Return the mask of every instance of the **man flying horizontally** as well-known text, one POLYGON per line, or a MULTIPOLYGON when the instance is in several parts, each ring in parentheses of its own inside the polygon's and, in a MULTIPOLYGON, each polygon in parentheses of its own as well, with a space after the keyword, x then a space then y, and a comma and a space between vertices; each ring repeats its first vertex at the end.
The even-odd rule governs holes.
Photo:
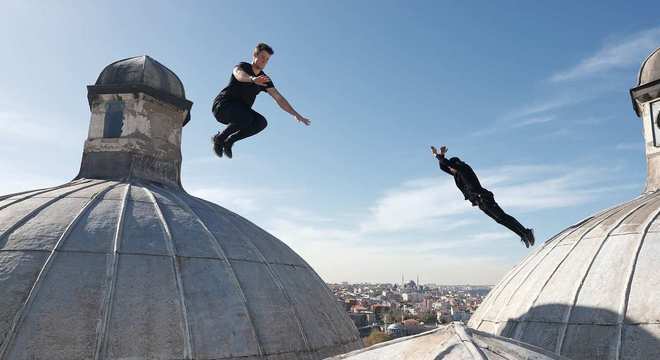
POLYGON ((453 176, 457 187, 460 189, 464 196, 465 200, 469 200, 473 206, 477 206, 485 213, 498 223, 506 227, 518 235, 528 249, 530 245, 534 245, 534 237, 533 230, 526 228, 513 217, 505 213, 494 200, 493 193, 482 187, 477 176, 469 165, 462 161, 457 157, 453 157, 448 160, 444 157, 447 151, 447 146, 441 146, 439 154, 435 147, 431 146, 432 153, 438 159, 441 170, 453 176))
POLYGON ((270 79, 263 71, 273 53, 273 49, 268 44, 260 43, 254 48, 252 63, 242 62, 234 67, 229 83, 218 95, 213 102, 212 111, 216 119, 227 126, 223 131, 218 133, 212 138, 214 151, 220 158, 223 154, 232 159, 232 146, 237 141, 256 134, 263 130, 267 125, 267 121, 262 115, 251 109, 257 95, 262 91, 268 92, 282 109, 294 116, 296 120, 306 125, 310 125, 310 120, 297 113, 289 103, 277 90, 270 79))

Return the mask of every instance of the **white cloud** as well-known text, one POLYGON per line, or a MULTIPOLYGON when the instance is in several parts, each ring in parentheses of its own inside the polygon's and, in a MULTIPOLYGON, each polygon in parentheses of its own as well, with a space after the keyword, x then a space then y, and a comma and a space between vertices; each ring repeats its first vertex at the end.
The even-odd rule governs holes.
POLYGON ((449 216, 467 212, 470 208, 466 205, 450 177, 440 178, 430 178, 420 179, 403 184, 400 188, 388 191, 370 209, 365 221, 360 224, 360 233, 372 233, 395 232, 410 229, 418 229, 432 226, 447 229, 455 228, 459 223, 448 221, 449 216))
POLYGON ((512 125, 512 127, 521 127, 549 122, 557 118, 553 115, 549 116, 541 116, 528 118, 512 125))
POLYGON ((472 133, 471 136, 481 136, 490 135, 504 129, 515 128, 521 128, 529 125, 549 122, 557 119, 557 115, 553 113, 567 107, 576 105, 583 102, 591 99, 598 95, 600 91, 596 90, 588 92, 577 92, 570 90, 566 91, 543 100, 520 105, 516 109, 503 114, 494 121, 491 126, 483 128, 472 133))
POLYGON ((636 33, 619 40, 609 42, 602 47, 594 54, 584 59, 574 66, 570 68, 556 73, 549 78, 553 82, 558 82, 578 79, 626 67, 640 64, 640 59, 644 59, 651 51, 657 48, 660 43, 660 27, 657 27, 636 33))

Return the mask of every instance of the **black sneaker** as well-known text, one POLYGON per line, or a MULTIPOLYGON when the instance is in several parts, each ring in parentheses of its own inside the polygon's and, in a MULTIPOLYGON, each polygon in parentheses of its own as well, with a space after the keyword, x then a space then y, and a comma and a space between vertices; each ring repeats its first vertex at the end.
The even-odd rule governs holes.
POLYGON ((213 150, 216 155, 221 158, 223 155, 223 144, 215 140, 218 136, 218 134, 216 134, 216 135, 212 137, 213 146, 213 150))
POLYGON ((225 142, 222 149, 227 157, 231 159, 233 155, 232 152, 232 143, 225 142))

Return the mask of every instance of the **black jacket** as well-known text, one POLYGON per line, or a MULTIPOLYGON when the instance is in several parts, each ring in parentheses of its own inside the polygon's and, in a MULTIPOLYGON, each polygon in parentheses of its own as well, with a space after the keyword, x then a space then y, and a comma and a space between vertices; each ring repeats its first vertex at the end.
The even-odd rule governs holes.
POLYGON ((485 194, 491 194, 488 190, 482 187, 477 176, 469 165, 462 161, 457 157, 453 157, 448 160, 442 155, 439 154, 435 156, 439 161, 440 169, 453 176, 457 187, 461 190, 466 200, 470 200, 475 205, 480 195, 485 194), (455 175, 450 171, 449 167, 457 170, 455 175))

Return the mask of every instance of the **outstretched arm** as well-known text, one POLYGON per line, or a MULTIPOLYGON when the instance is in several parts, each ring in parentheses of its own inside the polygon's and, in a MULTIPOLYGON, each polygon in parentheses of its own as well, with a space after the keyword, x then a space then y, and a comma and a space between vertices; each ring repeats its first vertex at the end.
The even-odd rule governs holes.
POLYGON ((279 92, 276 88, 272 87, 265 90, 273 97, 273 98, 280 107, 285 111, 294 116, 297 121, 301 122, 306 125, 310 125, 310 120, 304 117, 297 112, 290 104, 279 92))

